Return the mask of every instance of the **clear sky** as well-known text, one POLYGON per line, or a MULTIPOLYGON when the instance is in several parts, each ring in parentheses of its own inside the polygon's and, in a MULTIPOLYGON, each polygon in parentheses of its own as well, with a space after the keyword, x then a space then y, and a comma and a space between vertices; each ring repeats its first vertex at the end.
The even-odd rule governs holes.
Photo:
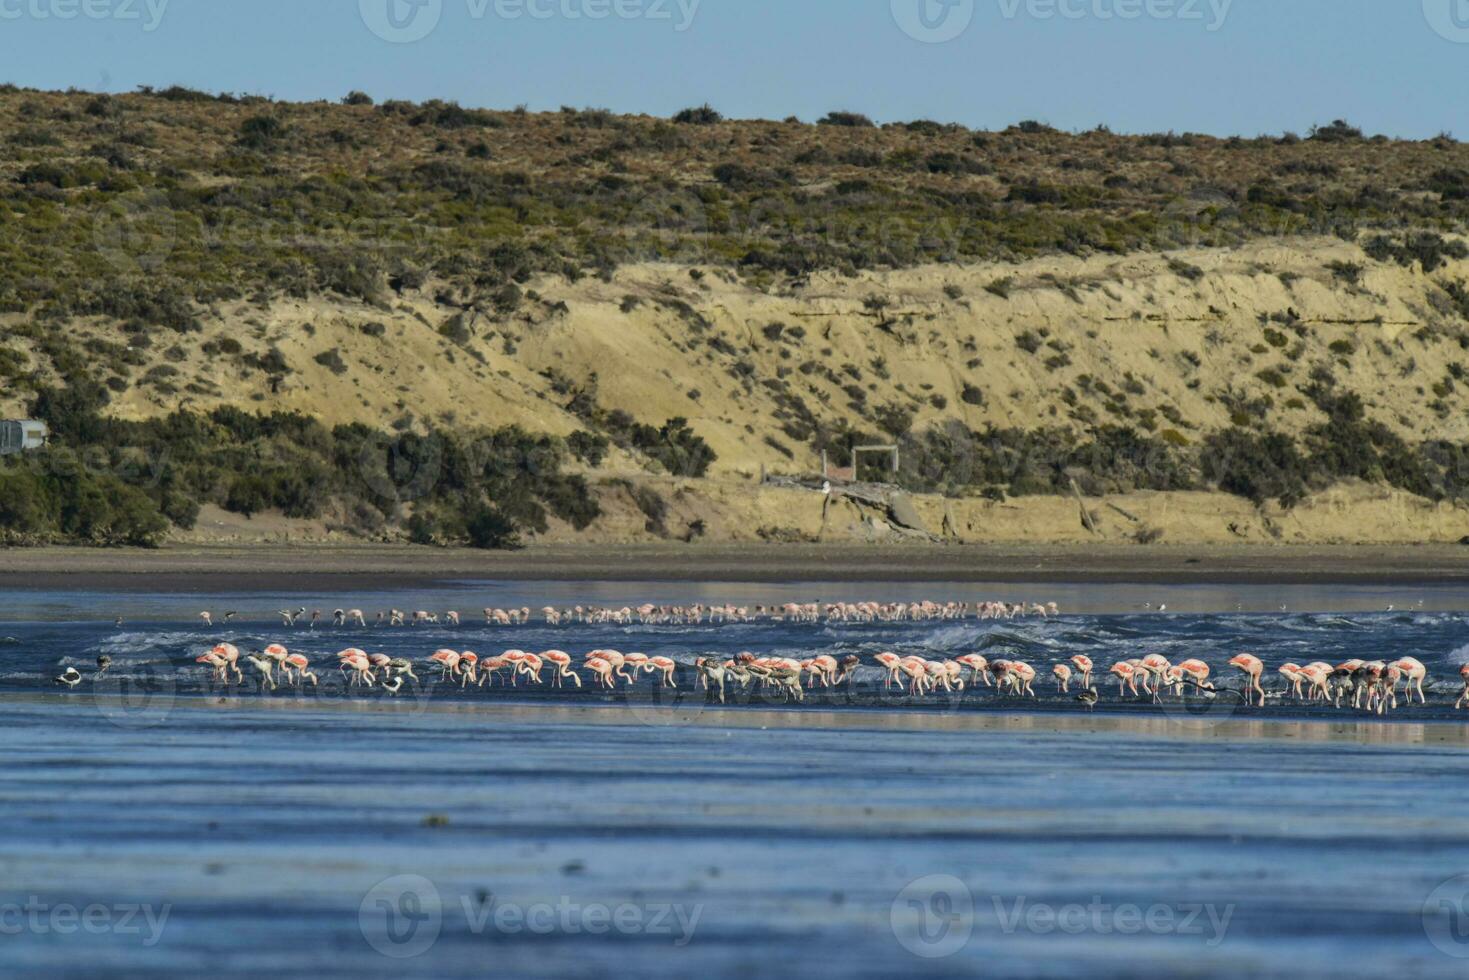
POLYGON ((1343 116, 1372 133, 1423 138, 1445 131, 1469 138, 1469 0, 0 0, 0 80, 38 87, 119 91, 172 84, 297 100, 336 98, 355 88, 382 98, 445 98, 476 106, 550 109, 565 104, 663 115, 707 100, 729 116, 815 119, 834 107, 862 111, 880 122, 928 118, 993 129, 1030 117, 1070 130, 1104 123, 1125 132, 1174 130, 1246 135, 1296 130, 1343 116))

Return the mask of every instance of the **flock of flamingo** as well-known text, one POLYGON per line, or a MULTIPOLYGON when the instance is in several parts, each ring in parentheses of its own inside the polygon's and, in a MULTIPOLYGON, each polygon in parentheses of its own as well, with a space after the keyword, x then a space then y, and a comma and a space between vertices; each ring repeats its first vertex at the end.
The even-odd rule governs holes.
MULTIPOLYGON (((748 606, 722 605, 646 605, 611 608, 596 606, 544 607, 539 611, 545 626, 589 625, 685 625, 770 622, 811 623, 845 623, 960 620, 973 616, 980 620, 1059 615, 1058 604, 991 601, 972 603, 923 601, 883 602, 792 603, 748 606)), ((360 609, 336 609, 329 615, 303 608, 279 610, 283 626, 293 627, 304 624, 313 629, 329 622, 333 626, 368 627, 367 615, 360 609)), ((377 611, 372 625, 392 627, 435 625, 460 626, 464 619, 458 611, 443 612, 390 610, 377 611)), ((534 622, 531 608, 483 608, 484 623, 488 626, 526 626, 534 622)), ((215 625, 215 614, 205 610, 197 616, 207 628, 215 625)), ((220 621, 232 622, 238 614, 226 611, 220 621)))
MULTIPOLYGON (((439 649, 420 664, 438 672, 438 680, 464 689, 525 684, 583 688, 582 670, 598 688, 613 691, 622 682, 631 688, 642 674, 656 674, 663 689, 677 689, 680 664, 671 657, 598 649, 587 653, 578 669, 573 657, 560 649, 534 653, 517 649, 484 658, 471 651, 439 649)), ((1275 696, 1340 708, 1349 698, 1350 707, 1380 715, 1397 707, 1400 688, 1409 702, 1427 703, 1424 687, 1428 672, 1420 661, 1408 656, 1393 662, 1352 660, 1341 663, 1284 664, 1277 670, 1287 686, 1275 696)), ((774 690, 788 701, 803 702, 809 689, 854 686, 862 657, 821 655, 804 660, 746 653, 729 658, 699 657, 693 665, 699 687, 724 704, 731 685, 743 693, 774 690)), ((920 698, 940 690, 956 693, 982 685, 1002 695, 1034 698, 1038 671, 1019 660, 989 660, 978 653, 940 661, 882 651, 872 659, 884 675, 883 688, 920 698)), ((1245 706, 1264 707, 1268 695, 1262 683, 1266 668, 1261 658, 1243 652, 1228 662, 1244 676, 1243 689, 1220 688, 1211 682, 1211 666, 1196 658, 1174 664, 1158 654, 1111 664, 1108 674, 1116 680, 1118 700, 1147 698, 1156 705, 1166 696, 1215 698, 1223 692, 1239 697, 1245 706)), ((262 693, 278 689, 281 684, 318 687, 322 683, 309 658, 278 643, 244 654, 235 645, 221 642, 196 658, 216 684, 245 681, 242 662, 252 670, 262 693)), ((407 681, 422 683, 412 661, 350 647, 334 656, 346 689, 379 690, 396 696, 407 681)), ((1069 695, 1074 680, 1082 686, 1074 700, 1092 710, 1101 700, 1092 659, 1080 654, 1050 668, 1059 694, 1069 695)), ((84 679, 76 668, 68 668, 55 682, 73 689, 84 679)), ((1469 705, 1469 664, 1460 669, 1464 685, 1454 708, 1469 705)), ((110 657, 99 657, 97 677, 112 667, 110 657)))
MULTIPOLYGON (((1427 668, 1418 660, 1287 663, 1276 669, 1284 687, 1268 694, 1263 683, 1267 667, 1258 656, 1241 652, 1227 663, 1243 677, 1241 688, 1215 686, 1208 662, 1191 658, 1176 664, 1157 654, 1112 663, 1107 675, 1116 681, 1118 701, 1234 697, 1248 707, 1263 707, 1268 699, 1357 709, 1380 715, 1398 707, 1400 689, 1408 702, 1426 704, 1427 668)), ((1055 603, 917 602, 793 603, 764 606, 706 605, 543 608, 540 612, 545 625, 610 624, 680 625, 765 622, 844 623, 1003 619, 1060 614, 1055 603)), ((663 688, 678 688, 680 664, 670 657, 596 649, 583 656, 579 665, 565 650, 508 650, 496 656, 481 656, 469 650, 439 649, 417 666, 438 671, 438 680, 465 689, 504 686, 584 687, 583 674, 595 688, 611 691, 635 685, 641 675, 655 675, 663 688)), ((855 688, 862 657, 821 655, 802 660, 743 652, 731 658, 699 657, 692 664, 698 687, 725 704, 728 690, 773 692, 789 701, 803 702, 809 689, 855 688)), ((1007 697, 1036 697, 1037 668, 1019 660, 990 660, 977 653, 941 660, 882 651, 872 659, 883 675, 883 689, 919 699, 941 690, 954 694, 983 686, 1007 697)), ((279 643, 246 653, 223 641, 196 658, 215 684, 244 683, 242 664, 252 671, 262 693, 286 686, 321 685, 308 657, 279 643)), ((413 661, 349 647, 334 656, 345 689, 398 694, 406 683, 421 684, 413 661)), ((1079 654, 1050 668, 1059 695, 1071 696, 1090 710, 1102 700, 1092 659, 1079 654)), ((459 613, 378 611, 375 623, 386 627, 462 624, 459 613)), ((531 609, 485 608, 487 626, 526 626, 533 622, 531 609)), ((284 625, 318 627, 325 617, 302 608, 280 612, 284 625)), ((336 609, 330 616, 331 626, 368 626, 363 611, 336 609)), ((84 680, 78 669, 68 668, 55 682, 72 689, 84 680)), ((1464 685, 1454 708, 1469 706, 1469 664, 1459 671, 1464 685)), ((110 657, 99 657, 97 677, 111 667, 110 657)), ((212 628, 214 615, 203 611, 198 618, 212 628)))

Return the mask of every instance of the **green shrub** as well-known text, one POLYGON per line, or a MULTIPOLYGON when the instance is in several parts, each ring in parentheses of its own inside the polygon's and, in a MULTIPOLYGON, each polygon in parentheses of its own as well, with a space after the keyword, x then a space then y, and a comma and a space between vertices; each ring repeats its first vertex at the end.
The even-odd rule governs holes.
POLYGON ((464 522, 468 545, 477 549, 496 550, 516 550, 523 546, 515 523, 494 506, 489 504, 481 504, 471 511, 464 522))
POLYGON ((866 115, 848 111, 833 111, 828 113, 818 121, 817 125, 853 128, 873 128, 875 124, 866 115))
POLYGON ((723 121, 724 117, 707 103, 701 106, 683 109, 672 118, 675 123, 693 125, 713 125, 723 121))
POLYGON ((1204 478, 1224 492, 1248 498, 1259 505, 1272 497, 1288 508, 1300 501, 1306 493, 1307 464, 1291 437, 1277 433, 1256 434, 1240 428, 1230 428, 1207 437, 1201 448, 1199 460, 1204 478))

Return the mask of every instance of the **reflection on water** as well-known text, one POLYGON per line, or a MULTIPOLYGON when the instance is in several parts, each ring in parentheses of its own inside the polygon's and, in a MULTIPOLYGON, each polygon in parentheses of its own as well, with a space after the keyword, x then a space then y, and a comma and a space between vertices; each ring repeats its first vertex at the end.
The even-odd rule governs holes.
POLYGON ((0 778, 1 921, 7 974, 415 976, 740 976, 797 973, 819 976, 1236 976, 1241 975, 1462 976, 1452 914, 1469 861, 1469 761, 1459 725, 1325 725, 1248 719, 1191 732, 1155 718, 706 710, 645 728, 631 710, 459 703, 294 706, 251 699, 179 702, 163 728, 129 729, 81 698, 0 694, 0 726, 14 735, 0 778), (28 925, 23 909, 148 908, 159 930, 57 933, 48 917, 28 925), (625 912, 622 928, 586 928, 600 908, 625 912), (533 930, 517 915, 551 909, 533 930), (1063 931, 1051 916, 1086 910, 1063 931), (673 930, 654 929, 655 916, 671 916, 673 930))

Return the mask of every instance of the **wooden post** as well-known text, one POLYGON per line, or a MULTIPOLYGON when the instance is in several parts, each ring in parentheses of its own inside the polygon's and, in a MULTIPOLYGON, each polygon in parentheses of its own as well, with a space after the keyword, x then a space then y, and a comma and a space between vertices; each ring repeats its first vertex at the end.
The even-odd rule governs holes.
POLYGON ((1099 533, 1087 509, 1082 495, 1079 486, 1074 478, 1070 481, 1072 490, 1080 508, 1081 516, 1083 525, 1090 533, 1095 534, 1099 533))

